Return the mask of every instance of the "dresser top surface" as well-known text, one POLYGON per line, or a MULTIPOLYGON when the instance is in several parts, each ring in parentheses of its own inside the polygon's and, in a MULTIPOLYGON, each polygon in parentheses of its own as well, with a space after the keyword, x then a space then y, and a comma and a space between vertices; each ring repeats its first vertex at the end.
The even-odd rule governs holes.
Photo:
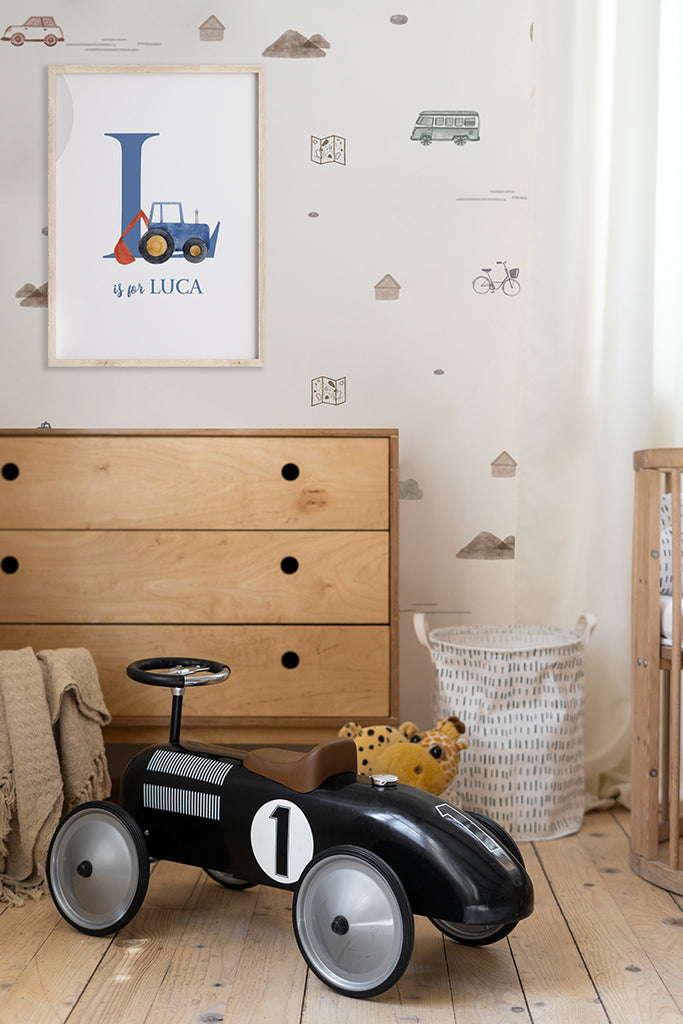
POLYGON ((398 428, 331 428, 327 429, 305 428, 255 428, 241 429, 237 428, 221 429, 184 428, 55 428, 0 428, 0 436, 35 436, 54 437, 67 436, 71 437, 84 436, 170 436, 227 437, 242 436, 265 437, 269 436, 356 437, 385 437, 398 435, 398 428))

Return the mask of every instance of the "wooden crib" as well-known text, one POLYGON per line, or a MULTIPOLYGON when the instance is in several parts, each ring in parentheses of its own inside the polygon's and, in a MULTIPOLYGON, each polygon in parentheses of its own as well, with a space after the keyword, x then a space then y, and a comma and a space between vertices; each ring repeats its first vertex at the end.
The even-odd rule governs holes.
POLYGON ((642 450, 634 453, 635 491, 632 580, 632 792, 630 858, 632 869, 650 882, 683 895, 683 855, 681 839, 681 477, 683 470, 683 448, 642 450), (672 612, 669 643, 663 643, 661 634, 660 575, 665 550, 671 566, 669 584, 664 589, 670 591, 672 612), (663 495, 671 494, 671 541, 669 549, 668 533, 662 532, 660 503, 663 495))

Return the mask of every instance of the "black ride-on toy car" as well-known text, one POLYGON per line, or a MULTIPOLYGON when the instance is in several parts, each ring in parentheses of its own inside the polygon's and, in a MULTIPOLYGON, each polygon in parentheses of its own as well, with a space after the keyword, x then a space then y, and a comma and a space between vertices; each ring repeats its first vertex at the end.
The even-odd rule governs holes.
POLYGON ((484 945, 506 936, 533 908, 533 890, 517 845, 501 826, 480 814, 467 813, 426 792, 397 783, 394 776, 356 777, 356 744, 344 738, 321 744, 307 753, 273 749, 251 751, 180 741, 181 704, 186 687, 217 683, 229 677, 228 666, 202 659, 160 658, 133 662, 127 675, 143 683, 172 688, 173 702, 169 743, 147 747, 130 761, 121 780, 120 806, 106 802, 89 802, 73 810, 57 828, 48 853, 47 876, 52 899, 67 922, 89 935, 106 935, 128 924, 142 904, 148 884, 150 857, 199 866, 228 889, 264 884, 293 891, 293 930, 301 952, 311 969, 329 988, 348 996, 370 998, 397 982, 408 964, 413 944, 413 914, 426 915, 445 935, 468 945, 484 945))

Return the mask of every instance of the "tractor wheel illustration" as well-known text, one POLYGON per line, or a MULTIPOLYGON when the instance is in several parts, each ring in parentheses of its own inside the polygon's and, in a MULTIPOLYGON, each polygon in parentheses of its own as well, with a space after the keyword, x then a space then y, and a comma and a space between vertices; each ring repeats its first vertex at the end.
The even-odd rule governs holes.
POLYGON ((192 263, 201 263, 206 257, 208 252, 208 248, 205 242, 201 238, 194 237, 187 240, 183 246, 183 252, 185 259, 192 263))
POLYGON ((10 43, 15 46, 20 46, 24 44, 25 38, 23 34, 19 32, 15 32, 10 38, 10 43))
POLYGON ((165 229, 159 228, 153 228, 145 233, 140 240, 139 245, 139 251, 141 256, 148 262, 154 264, 161 264, 165 262, 172 256, 175 247, 173 237, 165 229))

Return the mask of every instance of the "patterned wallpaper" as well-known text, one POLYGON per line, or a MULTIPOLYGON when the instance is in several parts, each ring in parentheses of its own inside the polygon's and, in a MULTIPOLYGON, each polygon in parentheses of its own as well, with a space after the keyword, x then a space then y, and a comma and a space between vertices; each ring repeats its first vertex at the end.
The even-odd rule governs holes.
MULTIPOLYGON (((117 0, 49 0, 37 11, 18 0, 2 0, 0 75, 3 95, 0 170, 4 236, 0 265, 2 426, 143 427, 399 427, 400 439, 402 717, 430 719, 431 670, 412 633, 411 611, 427 611, 433 625, 511 621, 517 476, 518 368, 525 308, 529 146, 533 76, 533 1, 408 0, 401 5, 379 0, 218 0, 117 0), (264 367, 47 367, 47 66, 52 65, 262 65, 265 70, 265 360, 264 367)), ((178 160, 197 158, 179 140, 192 137, 189 124, 179 126, 178 160)), ((101 208, 79 210, 85 221, 103 216, 101 208)))

